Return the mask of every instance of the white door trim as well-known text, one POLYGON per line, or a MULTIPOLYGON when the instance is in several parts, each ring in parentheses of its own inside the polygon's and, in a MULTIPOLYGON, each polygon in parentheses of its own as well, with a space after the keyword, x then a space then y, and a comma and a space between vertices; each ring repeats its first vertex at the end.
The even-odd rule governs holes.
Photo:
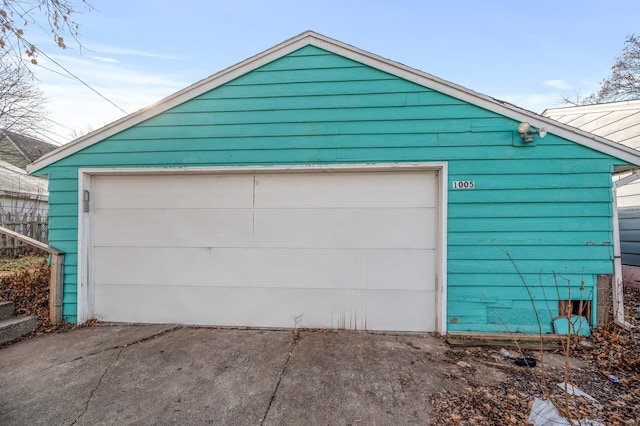
MULTIPOLYGON (((90 212, 85 212, 84 190, 91 191, 92 178, 92 174, 83 172, 79 169, 78 186, 78 243, 77 286, 77 323, 82 324, 92 317, 93 310, 92 305, 93 298, 89 288, 90 276, 89 272, 91 248, 91 217, 90 212)), ((87 202, 91 207, 91 199, 87 202)))
POLYGON ((216 174, 285 173, 362 172, 421 171, 437 171, 439 187, 438 201, 439 205, 438 216, 438 249, 436 271, 436 280, 438 288, 437 313, 436 323, 438 332, 445 334, 447 330, 447 222, 448 162, 416 162, 410 163, 345 164, 315 165, 261 166, 185 167, 159 168, 79 168, 78 173, 78 273, 78 302, 77 322, 81 324, 93 317, 93 283, 91 271, 91 246, 93 200, 89 198, 89 212, 84 211, 84 191, 92 192, 93 177, 101 175, 142 175, 165 174, 216 174))

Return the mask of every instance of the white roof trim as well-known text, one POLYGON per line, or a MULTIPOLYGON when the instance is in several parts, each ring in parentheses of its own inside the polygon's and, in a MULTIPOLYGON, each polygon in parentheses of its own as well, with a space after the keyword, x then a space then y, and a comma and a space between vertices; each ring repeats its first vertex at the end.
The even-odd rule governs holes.
POLYGON ((588 147, 640 166, 640 152, 633 149, 606 139, 555 121, 532 112, 498 100, 396 62, 381 57, 311 31, 307 31, 299 35, 198 82, 148 107, 142 109, 75 140, 43 156, 26 168, 32 173, 102 140, 164 112, 189 100, 226 83, 257 68, 307 45, 312 45, 348 58, 481 107, 516 120, 529 122, 536 127, 546 127, 549 132, 588 147))

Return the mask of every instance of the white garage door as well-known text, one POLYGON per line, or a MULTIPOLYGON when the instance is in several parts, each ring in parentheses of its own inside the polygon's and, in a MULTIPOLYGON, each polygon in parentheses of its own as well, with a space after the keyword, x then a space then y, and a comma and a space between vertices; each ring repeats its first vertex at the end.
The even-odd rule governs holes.
POLYGON ((424 331, 436 330, 436 285, 437 177, 434 171, 413 172, 287 173, 94 176, 92 184, 91 276, 94 316, 106 321, 276 327, 314 327, 383 330, 424 331))

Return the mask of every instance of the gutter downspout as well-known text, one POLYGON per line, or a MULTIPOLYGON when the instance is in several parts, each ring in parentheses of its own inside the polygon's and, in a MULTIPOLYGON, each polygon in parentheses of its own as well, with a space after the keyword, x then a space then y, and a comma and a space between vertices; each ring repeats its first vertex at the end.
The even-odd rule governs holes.
POLYGON ((618 188, 640 179, 640 170, 637 170, 630 175, 613 182, 612 189, 613 200, 612 201, 613 219, 614 259, 614 282, 612 288, 613 309, 614 317, 614 323, 628 330, 632 329, 634 326, 626 321, 624 317, 624 301, 622 275, 621 252, 621 245, 619 229, 619 219, 617 201, 617 190, 618 188))

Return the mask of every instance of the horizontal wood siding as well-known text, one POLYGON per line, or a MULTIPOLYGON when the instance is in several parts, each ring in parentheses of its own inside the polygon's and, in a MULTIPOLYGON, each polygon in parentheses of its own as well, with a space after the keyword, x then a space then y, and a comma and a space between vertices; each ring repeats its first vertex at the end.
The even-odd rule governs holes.
POLYGON ((76 322, 77 304, 77 280, 78 216, 77 191, 78 187, 77 170, 62 168, 53 168, 49 173, 49 190, 55 192, 55 201, 49 204, 49 240, 51 245, 65 252, 63 296, 63 315, 66 320, 72 323, 76 322))
MULTIPOLYGON (((77 250, 77 167, 150 167, 440 161, 449 161, 449 180, 475 180, 476 190, 454 190, 449 183, 448 254, 448 330, 534 332, 538 331, 526 286, 534 297, 544 332, 551 332, 551 318, 557 314, 557 300, 570 297, 594 300, 594 288, 597 274, 612 274, 611 175, 615 159, 550 134, 529 146, 522 146, 513 120, 314 47, 305 47, 198 97, 53 164, 44 170, 50 174, 51 244, 73 255, 77 250)), ((74 322, 76 313, 76 258, 72 255, 65 268, 64 317, 74 322)))
MULTIPOLYGON (((622 186, 617 189, 617 204, 619 208, 640 208, 640 179, 630 183, 622 186)), ((624 174, 619 177, 624 177, 628 174, 624 174)))
POLYGON ((619 208, 619 221, 620 231, 621 249, 622 265, 640 266, 640 208, 637 207, 619 208))

